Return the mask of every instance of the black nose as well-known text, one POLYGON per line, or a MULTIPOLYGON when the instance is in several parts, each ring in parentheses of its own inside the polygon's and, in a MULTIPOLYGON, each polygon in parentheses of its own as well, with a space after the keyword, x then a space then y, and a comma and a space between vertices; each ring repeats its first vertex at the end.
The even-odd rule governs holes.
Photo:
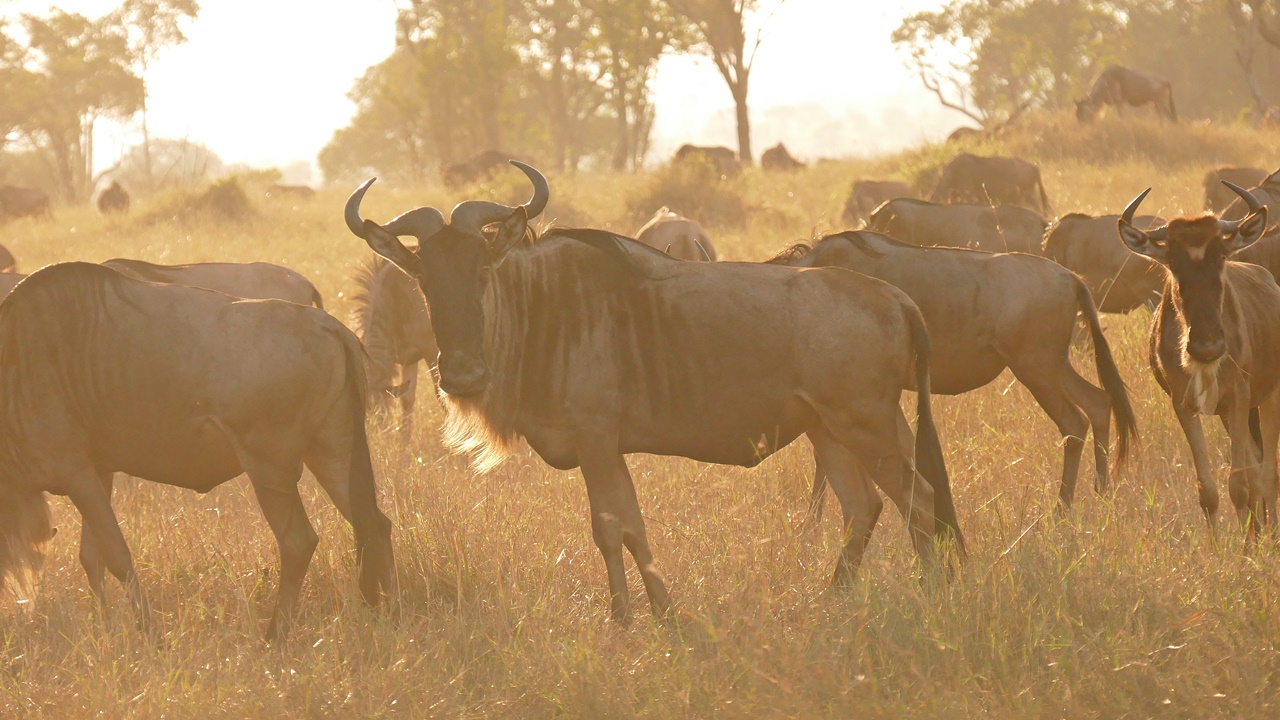
POLYGON ((440 387, 447 394, 459 396, 472 396, 482 393, 487 388, 489 376, 487 368, 482 359, 462 355, 450 356, 441 355, 439 359, 440 387))
POLYGON ((1219 336, 1208 339, 1191 339, 1187 346, 1187 352, 1194 360, 1204 363, 1211 363, 1221 358, 1226 353, 1226 346, 1224 337, 1219 336))

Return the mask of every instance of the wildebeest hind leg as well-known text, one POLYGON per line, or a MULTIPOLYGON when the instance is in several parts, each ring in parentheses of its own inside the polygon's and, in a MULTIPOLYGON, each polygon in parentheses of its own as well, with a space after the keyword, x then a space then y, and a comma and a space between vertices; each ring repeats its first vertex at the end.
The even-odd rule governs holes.
POLYGON ((1031 362, 1024 367, 1011 367, 1015 375, 1032 393, 1038 403, 1058 428, 1064 439, 1064 457, 1059 496, 1064 508, 1070 508, 1073 500, 1085 438, 1088 432, 1089 424, 1084 414, 1069 397, 1065 385, 1065 380, 1060 366, 1054 372, 1049 372, 1031 362))
MULTIPOLYGON (((79 556, 80 561, 88 579, 89 586, 100 605, 105 609, 107 601, 105 591, 105 575, 106 565, 97 541, 87 523, 83 523, 81 529, 81 538, 79 556)), ((113 473, 100 473, 99 478, 108 502, 111 500, 113 489, 113 473)))
POLYGON ((294 615, 303 581, 311 559, 318 542, 318 537, 311 525, 298 492, 298 483, 301 473, 301 462, 285 468, 278 465, 255 466, 246 462, 246 468, 262 511, 278 543, 280 559, 280 583, 278 601, 267 634, 268 639, 273 639, 285 632, 294 615))
POLYGON ((1261 483, 1260 490, 1265 522, 1274 528, 1276 524, 1277 496, 1280 491, 1280 474, 1277 467, 1277 447, 1280 442, 1280 390, 1276 390, 1261 406, 1258 411, 1262 446, 1262 464, 1260 476, 1261 483))
POLYGON ((1070 400, 1086 414, 1093 433, 1093 443, 1095 463, 1095 490, 1100 493, 1106 492, 1108 488, 1108 468, 1111 422, 1111 402, 1106 392, 1088 382, 1069 366, 1064 377, 1064 385, 1070 400))
POLYGON ((845 543, 832 578, 833 585, 839 587, 850 585, 857 570, 883 507, 883 502, 877 493, 868 485, 866 473, 868 469, 860 465, 853 449, 837 441, 827 429, 822 428, 809 431, 817 459, 840 503, 844 518, 845 543))

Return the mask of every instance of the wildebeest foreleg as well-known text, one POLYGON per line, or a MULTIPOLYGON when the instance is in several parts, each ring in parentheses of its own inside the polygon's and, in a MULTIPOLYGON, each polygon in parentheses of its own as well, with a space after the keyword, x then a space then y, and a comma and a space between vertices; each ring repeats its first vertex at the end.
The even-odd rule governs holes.
POLYGON ((853 450, 836 441, 824 427, 809 432, 817 460, 839 501, 844 515, 845 543, 832 578, 833 585, 841 587, 850 585, 857 570, 883 507, 883 501, 866 480, 875 469, 860 466, 853 450))
POLYGON ((1258 408, 1262 443, 1262 465, 1260 475, 1262 505, 1265 523, 1276 525, 1277 496, 1280 491, 1280 473, 1277 466, 1277 447, 1280 442, 1280 391, 1276 391, 1258 408))
POLYGON ((622 550, 624 546, 631 553, 643 580, 654 614, 662 617, 670 611, 671 601, 663 579, 656 569, 648 542, 632 479, 623 456, 618 453, 598 452, 581 452, 581 466, 589 497, 593 537, 605 560, 611 597, 611 617, 616 620, 629 619, 630 605, 622 550))
MULTIPOLYGON (((87 576, 90 588, 101 606, 105 609, 106 605, 105 582, 104 584, 106 566, 99 546, 87 523, 82 523, 79 558, 87 576)), ((113 489, 113 473, 100 473, 99 478, 109 504, 111 500, 113 489)))
POLYGON ((1229 493, 1237 512, 1238 520, 1252 538, 1262 520, 1260 502, 1262 497, 1261 486, 1260 458, 1249 426, 1248 387, 1244 382, 1240 382, 1232 393, 1227 410, 1227 422, 1231 448, 1231 473, 1229 481, 1229 493))
POLYGON ((412 437, 413 412, 415 406, 420 363, 415 361, 401 366, 401 373, 402 383, 404 390, 400 397, 401 413, 400 429, 403 437, 407 439, 412 437))
POLYGON ((1175 413, 1183 430, 1192 454, 1199 487, 1199 502, 1212 530, 1216 530, 1215 520, 1219 502, 1219 493, 1211 471, 1209 453, 1200 418, 1198 414, 1175 403, 1175 413))
POLYGON ((100 479, 93 474, 87 474, 75 482, 68 495, 82 516, 84 524, 89 528, 97 544, 97 552, 104 562, 107 569, 123 584, 139 618, 139 623, 148 630, 152 627, 151 611, 135 569, 128 546, 125 540, 107 494, 100 479))
POLYGON ((301 473, 300 463, 293 471, 272 471, 261 469, 249 469, 249 476, 262 511, 278 543, 281 565, 278 603, 267 632, 268 639, 273 639, 286 631, 294 615, 303 581, 319 539, 310 523, 298 492, 297 484, 301 473))

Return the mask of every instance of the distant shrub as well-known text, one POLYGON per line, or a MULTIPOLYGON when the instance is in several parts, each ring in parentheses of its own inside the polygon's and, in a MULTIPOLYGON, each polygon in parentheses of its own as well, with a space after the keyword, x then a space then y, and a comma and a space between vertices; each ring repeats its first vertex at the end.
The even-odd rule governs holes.
POLYGON ((200 219, 205 219, 217 222, 236 222, 246 220, 256 215, 256 211, 241 182, 236 176, 215 181, 201 190, 176 190, 162 196, 144 216, 145 222, 152 223, 165 221, 188 222, 200 219))
POLYGON ((722 179, 716 168, 703 158, 690 158, 680 162, 667 164, 652 174, 647 183, 626 202, 633 219, 640 221, 648 218, 659 208, 665 206, 675 212, 705 225, 740 227, 746 220, 748 209, 743 197, 742 181, 738 179, 722 179))

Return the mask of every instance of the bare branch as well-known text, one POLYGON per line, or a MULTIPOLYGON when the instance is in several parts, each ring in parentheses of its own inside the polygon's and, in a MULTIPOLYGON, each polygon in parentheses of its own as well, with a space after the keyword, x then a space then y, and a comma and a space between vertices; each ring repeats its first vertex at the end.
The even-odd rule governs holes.
POLYGON ((948 100, 945 96, 938 81, 929 78, 923 67, 919 71, 921 80, 925 88, 935 94, 941 104, 945 107, 962 113, 972 119, 984 128, 987 126, 987 120, 972 111, 967 107, 962 105, 958 105, 948 100))

